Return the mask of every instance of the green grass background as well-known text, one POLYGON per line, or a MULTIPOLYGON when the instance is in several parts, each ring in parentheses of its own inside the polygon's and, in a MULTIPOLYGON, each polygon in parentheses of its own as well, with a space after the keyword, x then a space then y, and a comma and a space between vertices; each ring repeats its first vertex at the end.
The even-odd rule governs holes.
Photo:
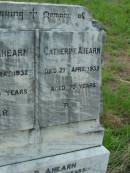
POLYGON ((25 2, 45 2, 52 3, 75 4, 79 4, 85 6, 92 13, 93 17, 101 22, 106 32, 106 38, 104 48, 104 66, 102 72, 103 80, 102 89, 103 93, 104 111, 101 117, 101 121, 105 129, 104 144, 111 152, 108 169, 108 173, 130 173, 130 0, 70 0, 28 0, 25 2))

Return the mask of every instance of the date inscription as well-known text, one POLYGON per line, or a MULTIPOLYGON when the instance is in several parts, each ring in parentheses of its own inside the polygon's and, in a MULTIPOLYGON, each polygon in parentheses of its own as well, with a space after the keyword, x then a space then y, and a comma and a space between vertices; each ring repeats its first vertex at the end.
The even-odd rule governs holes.
MULTIPOLYGON (((74 73, 72 72, 88 72, 86 73, 91 72, 95 72, 99 71, 99 66, 96 66, 94 65, 92 66, 87 67, 83 66, 77 66, 75 67, 73 66, 70 71, 70 72, 74 73)), ((67 69, 65 67, 61 67, 57 68, 56 67, 52 68, 45 68, 43 72, 46 76, 47 75, 59 73, 59 74, 67 72, 67 69)))

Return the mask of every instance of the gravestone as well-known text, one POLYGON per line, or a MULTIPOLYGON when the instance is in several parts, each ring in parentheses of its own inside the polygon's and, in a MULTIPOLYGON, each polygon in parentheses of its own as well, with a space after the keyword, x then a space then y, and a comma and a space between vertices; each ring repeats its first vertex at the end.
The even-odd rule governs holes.
POLYGON ((101 61, 104 32, 97 22, 95 21, 85 8, 81 6, 67 5, 27 3, 0 2, 0 94, 0 173, 54 173, 58 172, 75 173, 81 172, 94 173, 105 173, 106 171, 109 153, 102 145, 103 135, 104 131, 99 122, 99 116, 101 108, 101 94, 100 90, 101 84, 101 61))

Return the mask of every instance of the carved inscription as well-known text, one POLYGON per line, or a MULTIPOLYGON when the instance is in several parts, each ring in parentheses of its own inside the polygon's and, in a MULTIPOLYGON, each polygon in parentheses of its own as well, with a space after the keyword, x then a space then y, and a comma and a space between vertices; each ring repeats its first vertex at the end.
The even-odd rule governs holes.
MULTIPOLYGON (((54 19, 67 19, 71 18, 71 14, 67 13, 64 13, 56 11, 52 12, 48 11, 44 11, 41 13, 40 14, 38 10, 37 12, 35 8, 31 8, 33 9, 30 11, 26 11, 28 12, 21 10, 23 11, 18 11, 14 10, 16 11, 8 10, 1 10, 0 13, 0 17, 4 19, 9 19, 11 18, 15 20, 16 19, 20 20, 24 20, 25 19, 27 14, 31 16, 34 21, 36 18, 36 16, 41 15, 43 19, 49 19, 47 20, 54 19)), ((79 14, 78 17, 79 19, 79 14)), ((83 16, 83 13, 82 14, 83 16)))
POLYGON ((0 110, 0 117, 4 117, 8 116, 8 110, 4 109, 2 110, 0 110))
POLYGON ((14 10, 16 11, 8 10, 0 10, 0 17, 8 19, 11 18, 15 19, 16 18, 20 19, 18 20, 23 20, 24 16, 23 18, 24 15, 24 12, 22 11, 18 11, 14 10))
POLYGON ((99 121, 100 106, 101 64, 102 44, 103 32, 101 28, 85 8, 79 5, 70 5, 30 3, 6 2, 0 2, 0 145, 0 172, 29 173, 87 173, 93 171, 92 166, 89 162, 93 160, 95 165, 99 168, 100 164, 97 162, 102 160, 102 152, 100 157, 101 149, 93 151, 88 151, 69 153, 70 152, 101 145, 102 141, 103 130, 100 126, 99 121))
POLYGON ((0 52, 0 58, 4 57, 2 58, 13 57, 26 56, 28 55, 26 55, 27 53, 26 54, 27 50, 25 49, 16 49, 18 50, 14 49, 1 49, 0 52))
MULTIPOLYGON (((99 71, 99 66, 93 66, 95 65, 88 67, 83 66, 81 67, 75 67, 73 66, 70 70, 70 72, 73 72, 71 73, 76 72, 90 72, 99 71)), ((46 75, 49 75, 55 73, 65 73, 67 69, 68 68, 63 67, 55 68, 57 67, 53 68, 55 67, 51 68, 45 68, 43 73, 46 75)))
MULTIPOLYGON (((100 94, 100 66, 101 46, 98 42, 100 35, 94 32, 89 32, 85 34, 84 32, 79 33, 77 32, 44 32, 40 31, 40 58, 38 63, 39 89, 37 88, 39 95, 38 99, 39 105, 38 104, 40 126, 42 127, 86 120, 96 118, 99 112, 100 94), (89 43, 90 39, 94 40, 89 43)), ((0 63, 1 61, 0 76, 2 82, 0 87, 1 111, 7 110, 8 114, 7 119, 0 119, 2 125, 1 128, 4 129, 6 122, 11 118, 10 128, 15 129, 19 128, 28 129, 33 127, 34 109, 34 94, 33 81, 36 82, 34 75, 34 43, 33 45, 34 39, 33 31, 18 31, 18 35, 12 31, 11 38, 8 31, 3 31, 4 33, 0 41, 1 45, 0 50, 0 63), (13 44, 14 42, 21 33, 21 42, 13 44), (30 33, 30 39, 26 40, 26 35, 30 33)), ((5 113, 1 113, 1 117, 4 117, 5 113)))
POLYGON ((1 2, 0 11, 0 27, 9 29, 8 31, 3 29, 0 33, 0 77, 1 81, 0 86, 0 129, 6 129, 6 123, 10 122, 8 129, 29 129, 34 127, 34 111, 41 127, 88 120, 97 118, 99 113, 100 101, 100 63, 102 49, 101 40, 102 35, 98 29, 98 28, 92 26, 91 18, 87 11, 79 6, 63 6, 65 7, 49 5, 45 4, 44 6, 31 4, 30 7, 23 3, 22 5, 16 4, 14 5, 10 3, 7 5, 1 2), (3 116, 3 110, 7 110, 7 116, 3 116), (38 98, 34 98, 36 93, 38 94, 38 98), (52 31, 56 28, 57 32, 52 31), (72 28, 73 26, 73 32, 70 32, 72 28), (39 104, 34 106, 35 102, 39 104), (5 117, 4 121, 1 117, 5 117))
POLYGON ((64 9, 62 6, 57 5, 43 4, 45 5, 36 4, 32 4, 28 5, 23 3, 21 4, 15 4, 3 2, 0 6, 0 27, 4 28, 3 27, 19 29, 26 29, 30 30, 35 29, 49 29, 58 28, 62 29, 67 28, 70 30, 70 27, 74 26, 76 29, 81 27, 81 23, 83 27, 86 28, 88 24, 87 24, 85 20, 88 19, 88 14, 84 9, 79 6, 72 6, 64 5, 64 9))
POLYGON ((100 54, 100 48, 87 48, 83 47, 75 48, 51 48, 45 47, 44 50, 44 54, 46 55, 50 55, 48 56, 53 55, 69 55, 80 54, 78 55, 83 54, 93 54, 91 55, 96 54, 100 54))
POLYGON ((10 70, 4 70, 0 71, 0 77, 2 78, 6 77, 5 78, 7 77, 18 76, 24 76, 28 75, 28 70, 18 70, 14 71, 10 70))
MULTIPOLYGON (((31 17, 32 17, 33 20, 35 20, 39 17, 37 16, 42 16, 43 19, 46 19, 50 21, 55 19, 59 20, 57 19, 65 19, 67 20, 72 18, 72 14, 70 13, 65 12, 67 13, 65 13, 57 11, 59 10, 55 11, 56 10, 52 11, 42 11, 42 13, 35 9, 36 8, 31 8, 33 9, 29 11, 19 10, 21 11, 14 10, 16 11, 12 10, 0 10, 0 17, 4 19, 8 19, 7 20, 11 18, 12 19, 25 20, 27 16, 27 14, 31 17)), ((85 19, 85 12, 80 12, 82 13, 78 13, 76 17, 79 19, 85 19)))
MULTIPOLYGON (((70 163, 62 165, 59 165, 54 167, 50 167, 45 170, 44 173, 57 173, 61 172, 70 173, 82 173, 86 172, 86 173, 91 170, 89 169, 91 168, 82 167, 80 168, 75 161, 74 163, 70 163)), ((35 171, 31 173, 41 173, 44 171, 42 170, 35 170, 35 171)))
POLYGON ((34 91, 33 87, 34 71, 34 32, 30 31, 29 32, 25 31, 15 31, 1 30, 0 35, 0 80, 1 78, 0 87, 0 129, 3 130, 15 129, 22 130, 33 128, 34 110, 34 91))
POLYGON ((41 32, 40 35, 41 40, 40 45, 40 57, 39 80, 39 84, 40 88, 39 93, 39 106, 40 114, 39 112, 40 120, 40 124, 42 127, 50 125, 66 123, 71 122, 82 121, 90 119, 94 119, 99 113, 100 95, 100 67, 101 45, 99 44, 100 34, 92 32, 85 33, 69 32, 64 33, 62 32, 41 32), (90 43, 89 40, 93 40, 90 43))

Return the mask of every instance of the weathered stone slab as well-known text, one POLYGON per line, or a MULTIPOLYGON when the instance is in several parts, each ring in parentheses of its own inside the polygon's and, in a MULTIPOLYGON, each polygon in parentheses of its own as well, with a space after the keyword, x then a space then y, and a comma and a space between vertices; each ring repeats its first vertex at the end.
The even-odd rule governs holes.
POLYGON ((32 31, 16 31, 4 30, 0 30, 0 130, 11 130, 15 129, 22 130, 29 129, 33 128, 34 118, 34 82, 33 84, 34 76, 34 32, 32 31))
POLYGON ((0 166, 28 160, 43 157, 45 157, 68 152, 96 146, 102 145, 103 135, 104 131, 96 121, 88 121, 84 122, 74 123, 62 125, 49 127, 41 129, 40 133, 35 131, 36 130, 28 131, 17 131, 12 133, 8 133, 4 135, 0 135, 0 139, 1 143, 0 148, 0 166))
POLYGON ((100 111, 100 89, 101 81, 100 77, 101 65, 102 39, 102 34, 97 31, 75 32, 68 32, 52 31, 44 32, 40 31, 40 54, 39 77, 39 106, 40 126, 44 127, 48 125, 60 124, 65 123, 75 122, 93 119, 97 119, 99 115, 100 111))
POLYGON ((57 172, 66 173, 91 173, 106 173, 107 164, 108 162, 109 152, 103 147, 95 147, 90 149, 78 151, 70 153, 59 155, 46 158, 34 160, 26 162, 19 163, 6 166, 0 167, 0 173, 59 173, 57 172))
MULTIPOLYGON (((38 128, 61 124, 88 120, 97 119, 100 111, 100 78, 102 43, 103 33, 100 27, 98 27, 89 14, 83 7, 79 6, 58 5, 30 3, 17 3, 1 2, 0 9, 0 28, 8 28, 10 32, 27 33, 27 37, 19 36, 12 37, 11 39, 17 39, 18 44, 14 42, 16 44, 11 43, 12 49, 16 50, 18 45, 24 43, 31 33, 33 33, 30 41, 29 41, 22 47, 26 47, 27 43, 33 47, 27 49, 30 51, 30 57, 26 58, 29 62, 19 60, 14 66, 18 65, 21 69, 22 64, 27 64, 23 67, 28 67, 23 71, 27 74, 27 70, 31 73, 29 79, 28 77, 14 78, 15 80, 20 81, 18 86, 4 79, 1 83, 2 87, 6 82, 8 86, 6 91, 11 90, 11 93, 17 92, 19 96, 9 96, 9 99, 3 95, 1 103, 5 105, 6 99, 8 100, 6 104, 7 107, 13 106, 10 112, 11 115, 9 119, 5 118, 8 111, 7 109, 1 108, 0 116, 2 114, 1 127, 2 130, 11 129, 16 129, 23 130, 32 128, 33 126, 38 128), (16 100, 20 97, 22 98, 15 104, 16 100), (17 115, 21 111, 23 116, 19 114, 19 118, 17 115), (19 123, 16 121, 20 119, 19 123), (8 128, 7 125, 7 121, 8 119, 8 128), (33 63, 35 58, 35 63, 33 63)), ((9 62, 13 63, 11 57, 8 57, 9 62)), ((7 66, 5 68, 7 71, 7 66)))
POLYGON ((108 157, 108 153, 104 148, 100 147, 95 148, 102 145, 103 133, 103 129, 99 124, 100 102, 101 68, 101 56, 102 50, 103 32, 100 26, 93 19, 85 8, 80 6, 51 4, 25 3, 0 2, 0 94, 0 173, 51 173, 62 172, 61 168, 67 165, 75 164, 74 170, 68 167, 68 170, 64 170, 63 172, 68 173, 72 172, 77 173, 76 170, 80 172, 96 173, 101 171, 105 173, 108 157), (91 149, 75 152, 73 151, 91 148, 91 149), (50 156, 51 158, 37 159, 50 156), (74 153, 66 154, 63 153, 73 152, 74 153), (60 156, 54 156, 54 155, 63 154, 60 156))

